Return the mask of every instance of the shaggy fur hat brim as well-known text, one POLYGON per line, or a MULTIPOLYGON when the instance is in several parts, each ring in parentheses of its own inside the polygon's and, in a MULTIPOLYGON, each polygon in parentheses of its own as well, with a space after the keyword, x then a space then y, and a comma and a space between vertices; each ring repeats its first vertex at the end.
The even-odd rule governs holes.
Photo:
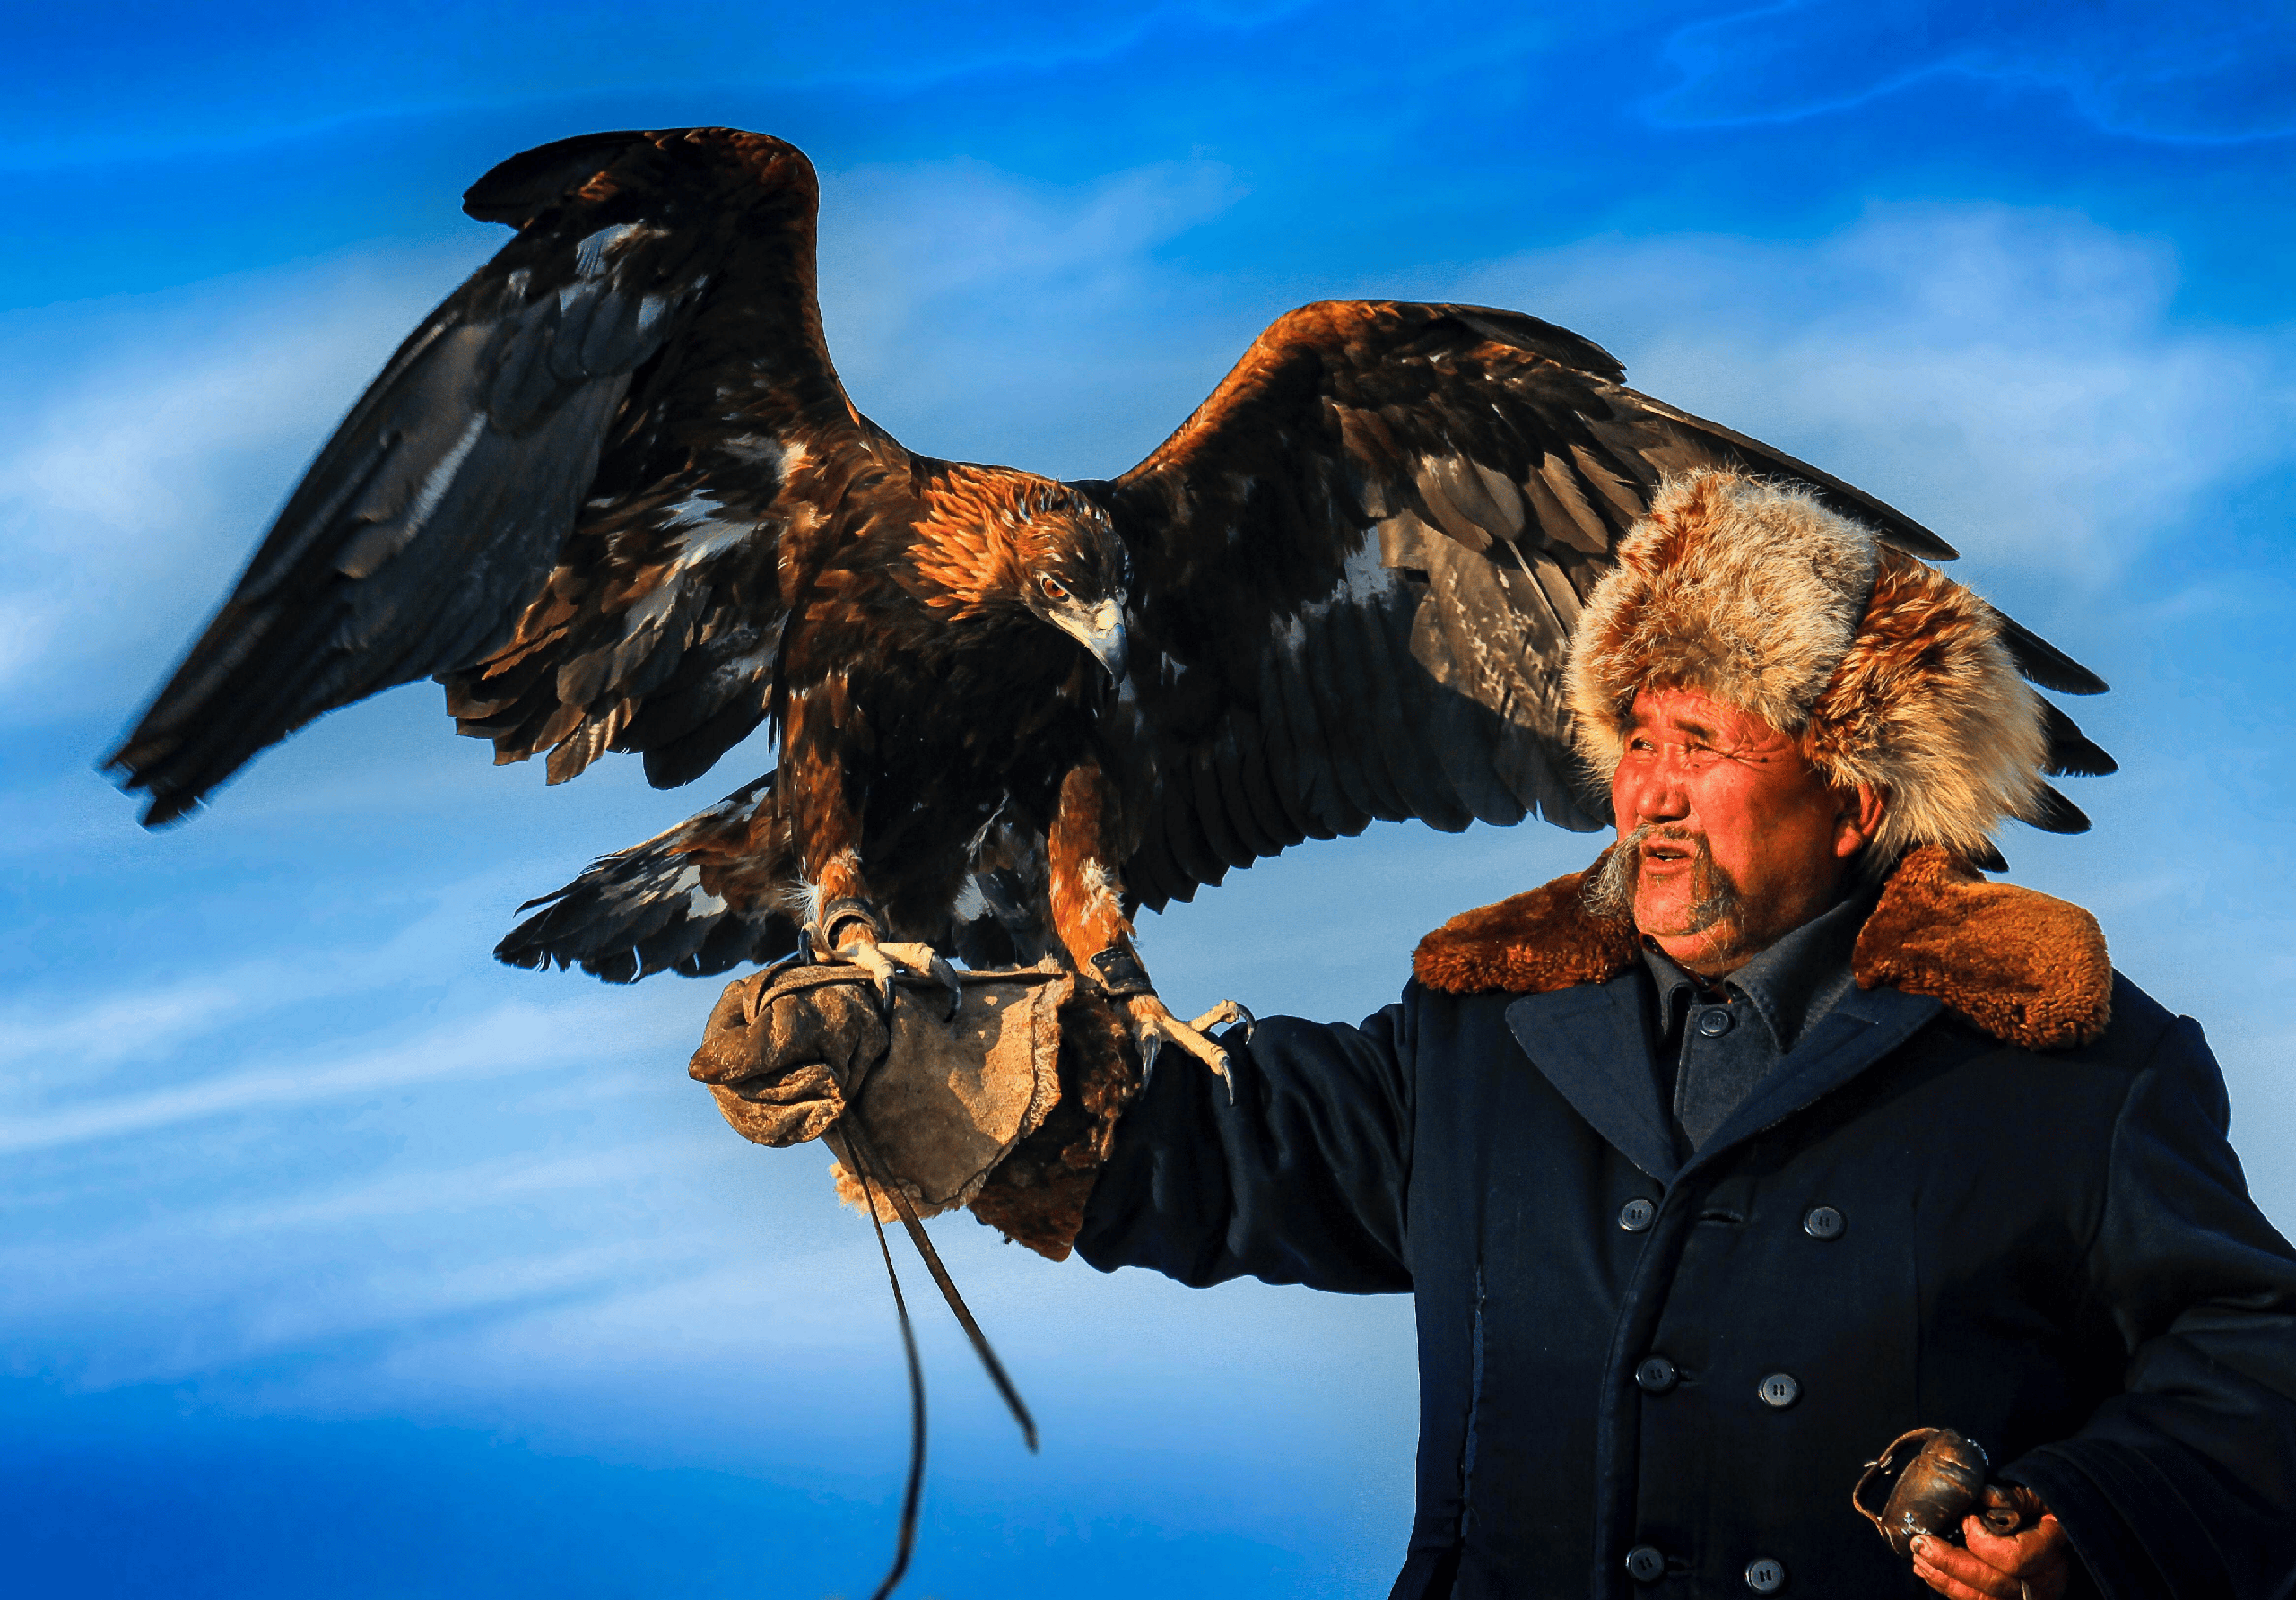
POLYGON ((1617 567, 1598 584, 1581 613, 1566 675, 1581 750, 1605 787, 1617 769, 1636 696, 1648 688, 1695 688, 1799 739, 1805 754, 1832 784, 1878 787, 1888 799, 1872 858, 1887 865, 1918 846, 1938 845, 1966 859, 1985 857, 2000 820, 2037 812, 2048 747, 2042 703, 2016 673, 1992 609, 1971 592, 1906 554, 1881 545, 1870 529, 1822 508, 1808 491, 1711 469, 1669 479, 1620 547, 1617 567))

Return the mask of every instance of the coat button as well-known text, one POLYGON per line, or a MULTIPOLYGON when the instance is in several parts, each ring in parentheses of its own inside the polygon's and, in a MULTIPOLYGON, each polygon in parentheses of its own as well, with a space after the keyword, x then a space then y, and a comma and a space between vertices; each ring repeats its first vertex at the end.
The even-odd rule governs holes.
POLYGON ((1626 1558, 1626 1568, 1631 1577, 1639 1582, 1647 1584, 1656 1581, 1665 1574, 1665 1562, 1663 1553, 1654 1546, 1643 1545, 1630 1550, 1626 1558))
POLYGON ((1665 1357, 1653 1355, 1639 1363, 1634 1372, 1634 1380, 1638 1387, 1648 1393, 1662 1394, 1675 1387, 1679 1375, 1674 1364, 1665 1357))
POLYGON ((1780 1591, 1786 1587, 1787 1576, 1783 1564, 1773 1558, 1757 1558, 1747 1564, 1744 1574, 1744 1581, 1749 1589, 1759 1595, 1770 1595, 1780 1591))
POLYGON ((1758 1393, 1762 1402, 1772 1408, 1782 1410, 1792 1406, 1799 1398, 1801 1388, 1797 1379, 1788 1373, 1778 1372, 1766 1377, 1758 1387, 1758 1393))
POLYGON ((1638 1197, 1626 1202, 1618 1215, 1618 1225, 1623 1230, 1631 1233, 1645 1231, 1651 1226, 1656 1215, 1656 1206, 1648 1199, 1638 1197))
POLYGON ((1804 1231, 1812 1239, 1823 1241, 1839 1238, 1846 1229, 1846 1221, 1840 1211, 1830 1206, 1821 1205, 1813 1208, 1806 1213, 1803 1222, 1804 1231))
POLYGON ((1705 1009, 1699 1013, 1696 1022, 1697 1030, 1707 1038, 1716 1038, 1729 1032, 1734 1024, 1733 1017, 1727 1008, 1718 1006, 1705 1009))

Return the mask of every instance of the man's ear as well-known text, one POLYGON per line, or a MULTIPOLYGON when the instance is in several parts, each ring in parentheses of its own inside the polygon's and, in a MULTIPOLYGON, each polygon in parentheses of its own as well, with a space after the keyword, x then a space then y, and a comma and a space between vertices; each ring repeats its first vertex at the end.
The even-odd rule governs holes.
POLYGON ((1887 805, 1886 793, 1874 785, 1862 784, 1840 792, 1841 802, 1834 846, 1838 858, 1848 859, 1861 851, 1879 834, 1887 805))

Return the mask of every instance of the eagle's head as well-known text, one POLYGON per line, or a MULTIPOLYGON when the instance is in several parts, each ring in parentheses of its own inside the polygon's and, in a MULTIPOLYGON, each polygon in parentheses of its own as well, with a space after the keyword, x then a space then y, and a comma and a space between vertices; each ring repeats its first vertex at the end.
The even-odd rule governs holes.
POLYGON ((1115 680, 1123 678, 1127 659, 1124 615, 1131 582, 1129 555, 1101 506, 1063 483, 1009 469, 953 466, 925 493, 927 512, 910 557, 926 604, 952 618, 1001 616, 1044 622, 1074 638, 1115 680))
POLYGON ((1116 681, 1123 678, 1127 659, 1124 613, 1129 596, 1130 574, 1128 554, 1100 505, 1060 484, 1047 483, 1024 500, 1034 504, 1014 543, 1021 603, 1037 617, 1076 639, 1116 681))

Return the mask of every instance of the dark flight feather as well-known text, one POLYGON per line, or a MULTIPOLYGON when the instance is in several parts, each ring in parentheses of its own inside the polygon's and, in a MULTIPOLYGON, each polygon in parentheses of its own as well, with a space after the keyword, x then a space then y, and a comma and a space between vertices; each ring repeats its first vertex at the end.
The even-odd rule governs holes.
POLYGON ((2117 772, 2119 765, 2113 758, 2084 735, 2069 716, 2053 703, 2042 700, 2051 752, 2047 771, 2051 775, 2106 776, 2117 772))

